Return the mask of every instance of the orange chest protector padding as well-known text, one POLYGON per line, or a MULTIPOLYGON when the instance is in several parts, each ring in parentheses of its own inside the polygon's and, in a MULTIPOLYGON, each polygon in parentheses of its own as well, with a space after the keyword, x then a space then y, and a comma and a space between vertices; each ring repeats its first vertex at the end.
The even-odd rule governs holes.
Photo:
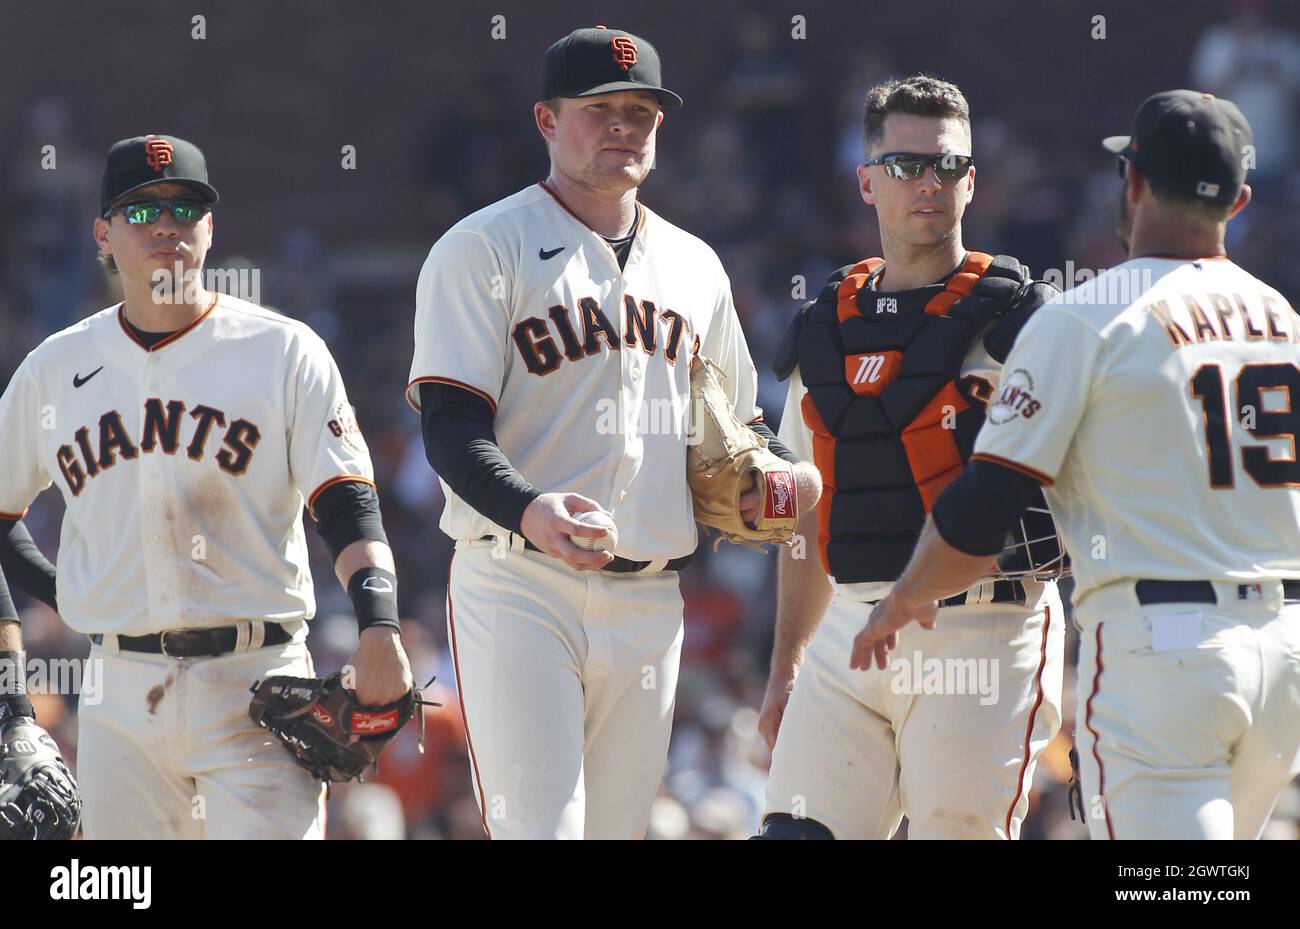
POLYGON ((922 313, 863 316, 858 295, 883 262, 873 258, 857 263, 841 280, 833 302, 823 299, 808 310, 798 344, 798 365, 807 393, 802 402, 803 418, 813 433, 814 459, 823 477, 824 493, 818 508, 820 552, 826 572, 842 583, 896 580, 907 563, 926 516, 941 491, 960 474, 983 420, 983 408, 970 404, 957 385, 962 363, 975 340, 1030 284, 1028 272, 1015 258, 970 252, 965 264, 925 306, 922 313))

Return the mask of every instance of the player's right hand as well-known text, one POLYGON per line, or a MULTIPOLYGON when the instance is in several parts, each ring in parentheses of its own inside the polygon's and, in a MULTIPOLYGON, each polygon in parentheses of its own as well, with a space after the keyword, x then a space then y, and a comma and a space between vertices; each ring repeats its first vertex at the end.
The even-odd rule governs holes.
POLYGON ((603 510, 595 501, 574 493, 544 493, 532 501, 522 514, 521 527, 523 535, 541 551, 562 560, 573 569, 581 571, 598 570, 613 560, 613 555, 606 551, 589 552, 575 546, 567 537, 572 535, 600 538, 607 531, 602 527, 579 522, 573 518, 573 514, 603 510))
POLYGON ((764 698, 757 725, 758 731, 770 751, 774 750, 775 745, 783 717, 794 686, 795 673, 777 675, 770 679, 764 698))

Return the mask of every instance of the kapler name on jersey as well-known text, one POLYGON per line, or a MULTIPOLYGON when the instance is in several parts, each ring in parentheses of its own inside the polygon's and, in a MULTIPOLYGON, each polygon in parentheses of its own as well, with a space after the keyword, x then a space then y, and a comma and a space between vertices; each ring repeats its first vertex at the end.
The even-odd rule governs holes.
POLYGON ((203 461, 211 439, 225 429, 213 459, 219 468, 238 477, 246 472, 262 433, 259 427, 246 419, 234 418, 227 423, 226 411, 199 402, 190 410, 183 401, 149 398, 144 405, 140 432, 134 439, 129 435, 118 410, 109 410, 101 415, 96 427, 82 426, 76 430, 70 443, 61 445, 56 454, 60 470, 73 496, 79 496, 88 480, 123 461, 134 461, 142 453, 161 452, 173 456, 182 448, 189 459, 203 461))
POLYGON ((73 858, 69 867, 60 866, 53 868, 50 873, 52 880, 50 895, 52 900, 130 900, 134 909, 148 909, 151 904, 151 866, 81 866, 78 859, 73 858))

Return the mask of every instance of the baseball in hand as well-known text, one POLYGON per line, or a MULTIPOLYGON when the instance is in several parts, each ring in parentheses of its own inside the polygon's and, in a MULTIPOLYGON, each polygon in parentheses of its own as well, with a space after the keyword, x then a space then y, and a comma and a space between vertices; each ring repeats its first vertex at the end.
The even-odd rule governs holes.
POLYGON ((569 538, 575 546, 588 551, 613 551, 618 545, 618 530, 612 518, 608 513, 601 511, 590 511, 572 515, 575 521, 604 528, 606 530, 604 535, 597 537, 570 535, 569 538))

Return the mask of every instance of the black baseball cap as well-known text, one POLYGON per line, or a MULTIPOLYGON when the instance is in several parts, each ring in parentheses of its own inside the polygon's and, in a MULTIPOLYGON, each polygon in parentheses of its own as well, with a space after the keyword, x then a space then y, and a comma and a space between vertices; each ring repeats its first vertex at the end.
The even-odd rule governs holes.
POLYGON ((682 97, 662 86, 660 59, 654 47, 646 40, 624 31, 602 27, 577 29, 553 45, 545 52, 541 100, 559 97, 576 98, 627 90, 643 90, 654 94, 665 109, 682 106, 682 97))
POLYGON ((163 181, 186 185, 194 190, 208 203, 215 204, 219 198, 218 192, 209 184, 205 159, 200 149, 192 143, 174 136, 161 134, 150 134, 117 141, 109 150, 101 183, 101 214, 105 213, 114 201, 140 188, 163 181))
POLYGON ((1137 111, 1133 135, 1108 137, 1102 141, 1105 148, 1131 162, 1146 176, 1177 192, 1215 202, 1229 205, 1235 201, 1246 179, 1246 149, 1253 143, 1253 134, 1247 120, 1235 104, 1211 94, 1182 89, 1157 93, 1147 98, 1137 111))

